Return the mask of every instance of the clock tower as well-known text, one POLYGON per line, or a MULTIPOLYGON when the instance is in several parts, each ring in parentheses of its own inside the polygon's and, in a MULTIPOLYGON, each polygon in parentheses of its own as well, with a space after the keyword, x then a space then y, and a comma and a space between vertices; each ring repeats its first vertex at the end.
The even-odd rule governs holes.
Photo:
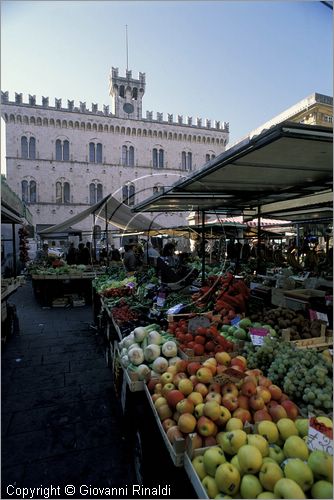
POLYGON ((111 73, 109 77, 109 93, 113 101, 113 107, 112 112, 116 117, 123 118, 142 119, 142 98, 145 92, 145 73, 139 73, 139 79, 132 78, 132 70, 126 70, 126 77, 120 77, 118 68, 112 67, 111 73))

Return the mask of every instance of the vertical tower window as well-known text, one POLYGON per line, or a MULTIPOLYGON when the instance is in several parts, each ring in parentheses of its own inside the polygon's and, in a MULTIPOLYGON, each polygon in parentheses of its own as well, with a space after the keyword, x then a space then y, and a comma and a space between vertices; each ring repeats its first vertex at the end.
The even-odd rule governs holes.
POLYGON ((101 183, 96 182, 92 182, 89 187, 90 204, 92 205, 96 203, 101 200, 102 200, 103 196, 103 187, 101 183))
POLYGON ((122 148, 122 165, 125 166, 134 166, 134 148, 133 146, 129 146, 123 145, 122 148))
POLYGON ((27 159, 36 159, 36 141, 34 137, 30 137, 29 142, 26 136, 22 136, 21 139, 21 157, 27 159))
POLYGON ((102 144, 100 143, 94 144, 96 143, 90 142, 89 145, 89 161, 92 163, 102 163, 102 144))
POLYGON ((65 181, 57 181, 56 184, 56 203, 63 204, 71 203, 70 202, 70 186, 69 182, 65 181))
POLYGON ((182 154, 182 159, 181 166, 182 170, 186 170, 191 171, 192 169, 192 153, 183 151, 182 154))
POLYGON ((22 200, 26 203, 36 203, 37 199, 36 182, 33 180, 28 181, 24 179, 21 183, 22 196, 22 200))
POLYGON ((133 206, 135 201, 135 186, 132 184, 128 184, 123 186, 122 191, 123 199, 123 203, 129 206, 133 206))
POLYGON ((205 158, 206 160, 206 162, 208 162, 213 159, 215 158, 215 154, 209 153, 207 153, 205 158))
POLYGON ((153 167, 156 168, 163 168, 164 166, 164 150, 162 149, 153 148, 153 167))
POLYGON ((64 139, 63 143, 60 139, 56 139, 56 161, 63 161, 61 160, 68 161, 69 159, 69 141, 64 139))

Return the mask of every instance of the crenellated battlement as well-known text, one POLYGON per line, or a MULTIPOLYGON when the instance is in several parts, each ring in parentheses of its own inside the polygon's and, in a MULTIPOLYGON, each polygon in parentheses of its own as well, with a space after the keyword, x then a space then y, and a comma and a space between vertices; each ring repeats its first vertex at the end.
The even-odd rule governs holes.
MULTIPOLYGON (((36 95, 28 95, 28 99, 25 101, 22 93, 15 92, 14 100, 10 100, 8 91, 1 91, 1 104, 7 104, 40 109, 55 110, 66 112, 82 113, 88 115, 115 117, 110 111, 110 105, 103 105, 103 109, 99 111, 99 107, 97 103, 91 103, 91 107, 87 106, 86 102, 79 102, 79 105, 75 105, 75 100, 67 100, 67 105, 64 106, 61 98, 54 98, 54 106, 50 105, 50 98, 42 96, 40 104, 37 104, 36 95)), ((229 122, 213 121, 207 119, 203 120, 198 117, 195 119, 191 116, 183 117, 183 115, 177 115, 175 118, 173 114, 168 113, 165 115, 161 112, 146 111, 146 118, 141 118, 145 122, 149 122, 176 125, 188 127, 212 130, 217 130, 229 133, 229 122)), ((111 74, 116 76, 113 78, 123 78, 118 76, 118 68, 112 68, 111 74)), ((139 81, 145 85, 145 73, 139 73, 139 81)), ((131 78, 132 71, 127 71, 127 77, 122 79, 131 78)), ((129 116, 129 120, 134 119, 129 116)))

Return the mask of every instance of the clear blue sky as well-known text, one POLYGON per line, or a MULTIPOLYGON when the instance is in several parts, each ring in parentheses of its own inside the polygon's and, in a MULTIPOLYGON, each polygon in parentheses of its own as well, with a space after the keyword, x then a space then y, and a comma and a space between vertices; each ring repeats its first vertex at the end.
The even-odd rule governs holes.
POLYGON ((49 96, 53 106, 55 97, 62 98, 67 107, 67 99, 90 103, 111 104, 108 92, 108 76, 111 66, 119 67, 121 74, 125 74, 126 62, 125 25, 129 27, 129 67, 136 76, 139 71, 146 73, 146 93, 143 100, 143 115, 148 111, 170 113, 230 122, 230 143, 234 142, 252 130, 313 92, 332 95, 333 84, 332 49, 332 11, 318 1, 140 1, 1 1, 1 89, 9 91, 12 100, 15 92, 22 92, 26 101, 29 94, 35 94, 39 104, 42 96, 49 96))

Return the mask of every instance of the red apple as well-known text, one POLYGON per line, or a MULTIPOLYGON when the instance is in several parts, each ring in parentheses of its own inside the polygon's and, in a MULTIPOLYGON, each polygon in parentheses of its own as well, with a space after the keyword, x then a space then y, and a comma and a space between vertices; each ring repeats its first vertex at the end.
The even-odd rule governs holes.
POLYGON ((273 420, 271 416, 266 409, 262 409, 257 411, 253 414, 253 417, 254 423, 266 420, 272 421, 273 420))
POLYGON ((238 399, 234 394, 230 393, 229 394, 225 394, 222 398, 222 405, 226 407, 229 411, 233 411, 237 409, 238 407, 238 399))
POLYGON ((239 358, 235 357, 236 358, 232 358, 231 363, 231 367, 235 368, 235 370, 238 366, 241 370, 242 371, 244 371, 246 367, 245 365, 239 358))
POLYGON ((193 386, 194 386, 198 383, 198 379, 197 379, 196 375, 193 375, 189 376, 189 378, 192 382, 193 386))
POLYGON ((257 386, 258 384, 258 377, 257 377, 253 375, 247 375, 242 381, 243 383, 252 382, 257 386))
POLYGON ((248 422, 252 422, 252 417, 251 413, 247 410, 243 408, 237 408, 233 413, 232 417, 240 419, 244 425, 246 421, 248 422))
POLYGON ((148 389, 151 394, 154 392, 155 386, 159 383, 159 378, 153 378, 148 381, 147 386, 148 389))
POLYGON ((201 393, 204 398, 208 393, 208 387, 203 383, 199 383, 194 387, 194 391, 201 393))
POLYGON ((203 439, 203 446, 205 447, 216 446, 217 444, 216 437, 212 436, 208 436, 203 439))
POLYGON ((241 393, 246 396, 250 397, 252 395, 256 393, 256 385, 253 381, 249 380, 250 381, 244 381, 241 387, 241 393))
POLYGON ((249 399, 248 397, 241 394, 237 397, 238 401, 238 405, 240 409, 241 408, 248 410, 249 408, 249 399))
POLYGON ((175 408, 178 402, 184 399, 185 399, 185 395, 180 391, 176 389, 173 389, 166 394, 166 398, 167 402, 170 407, 175 408))
POLYGON ((272 402, 269 402, 267 406, 269 412, 272 417, 273 421, 276 422, 282 418, 287 418, 287 413, 284 407, 278 404, 273 406, 270 406, 272 402))
POLYGON ((220 393, 214 392, 210 392, 206 395, 205 400, 206 402, 211 401, 215 401, 220 405, 222 401, 222 397, 220 393))
POLYGON ((181 359, 180 359, 175 362, 175 366, 177 370, 177 372, 186 372, 188 363, 188 361, 181 359))
POLYGON ((268 385, 268 390, 270 391, 272 399, 276 400, 277 401, 281 398, 282 394, 282 390, 277 385, 273 384, 269 386, 268 385))
POLYGON ((204 416, 203 416, 201 417, 200 417, 197 423, 197 430, 200 435, 205 437, 215 435, 216 430, 217 432, 217 427, 214 422, 210 419, 204 416))
POLYGON ((289 396, 286 394, 284 393, 283 392, 279 401, 280 405, 283 401, 288 400, 289 400, 289 396))
POLYGON ((173 385, 174 383, 177 387, 181 379, 183 379, 188 378, 186 373, 182 372, 178 372, 173 378, 173 385))
POLYGON ((167 432, 169 428, 170 428, 176 425, 176 423, 173 419, 169 418, 166 419, 162 421, 162 425, 165 431, 167 432))
POLYGON ((173 414, 173 413, 169 406, 167 404, 163 404, 165 405, 162 405, 157 408, 157 412, 161 421, 166 420, 164 419, 171 418, 173 414))
POLYGON ((230 382, 228 383, 227 383, 222 386, 222 393, 223 397, 225 394, 233 394, 234 396, 238 396, 239 391, 235 383, 230 382))
POLYGON ((197 370, 201 368, 201 364, 198 362, 189 362, 187 366, 187 371, 189 375, 195 375, 197 371, 197 370))
POLYGON ((191 415, 194 411, 194 405, 192 401, 188 399, 184 399, 180 401, 179 401, 176 406, 176 410, 181 414, 186 413, 190 413, 191 415))
POLYGON ((298 417, 299 413, 298 407, 297 407, 295 403, 290 400, 283 400, 281 403, 281 405, 286 411, 288 418, 294 420, 298 417))
POLYGON ((212 383, 211 383, 208 388, 209 392, 213 392, 220 393, 221 391, 221 387, 220 383, 216 382, 212 383))
POLYGON ((193 403, 195 407, 198 403, 199 404, 203 403, 203 397, 201 393, 193 391, 193 392, 188 395, 187 398, 193 402, 193 403))
POLYGON ((272 385, 272 381, 268 378, 262 375, 260 375, 258 379, 258 385, 265 387, 272 385))
POLYGON ((202 383, 211 383, 213 378, 213 374, 212 370, 209 367, 203 366, 201 368, 197 370, 196 375, 197 379, 202 383))
POLYGON ((249 404, 252 410, 256 410, 255 411, 263 409, 265 405, 265 403, 262 397, 255 393, 249 398, 249 404))
POLYGON ((181 432, 178 427, 179 426, 174 426, 170 428, 169 428, 167 432, 167 437, 172 444, 178 439, 184 438, 181 432))

